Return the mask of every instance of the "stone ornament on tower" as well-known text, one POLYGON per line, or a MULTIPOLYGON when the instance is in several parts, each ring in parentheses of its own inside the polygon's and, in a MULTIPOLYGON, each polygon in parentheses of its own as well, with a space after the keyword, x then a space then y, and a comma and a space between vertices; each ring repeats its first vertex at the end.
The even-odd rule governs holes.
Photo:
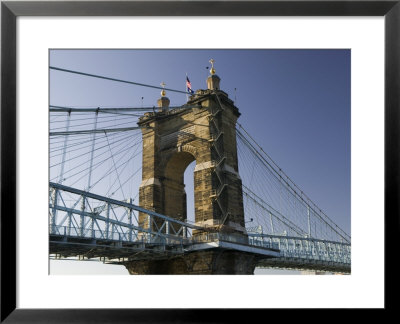
POLYGON ((159 85, 161 85, 163 89, 162 88, 161 95, 163 97, 167 96, 166 95, 165 86, 166 84, 163 82, 159 85))
POLYGON ((166 111, 167 111, 170 103, 170 101, 168 97, 166 97, 165 85, 166 85, 163 81, 160 85, 162 86, 161 97, 157 102, 159 108, 159 112, 166 111))
POLYGON ((216 71, 214 67, 215 60, 214 59, 210 59, 209 62, 210 62, 212 66, 210 70, 210 74, 211 74, 207 79, 207 89, 212 90, 219 90, 220 88, 220 79, 216 74, 215 75, 216 71))
POLYGON ((209 62, 210 62, 212 66, 210 70, 210 74, 213 75, 214 75, 216 71, 215 72, 214 65, 215 61, 214 59, 210 59, 209 62))

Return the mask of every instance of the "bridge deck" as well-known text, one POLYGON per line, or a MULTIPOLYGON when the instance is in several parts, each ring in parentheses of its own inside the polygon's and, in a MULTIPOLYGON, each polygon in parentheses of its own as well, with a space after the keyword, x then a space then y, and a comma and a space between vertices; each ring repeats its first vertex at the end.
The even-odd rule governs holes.
POLYGON ((217 236, 213 232, 208 239, 188 239, 177 244, 176 240, 166 241, 152 241, 144 239, 131 242, 113 240, 95 239, 86 237, 82 237, 61 235, 50 235, 50 254, 57 255, 64 258, 73 257, 79 257, 88 259, 93 258, 103 258, 104 261, 121 262, 137 260, 142 260, 165 259, 173 256, 211 249, 221 249, 234 250, 254 254, 261 258, 279 257, 280 253, 278 249, 250 245, 232 241, 221 235, 217 236))
POLYGON ((341 272, 350 272, 351 254, 351 244, 347 243, 324 240, 311 237, 263 234, 261 225, 254 231, 248 229, 247 235, 231 234, 216 231, 215 229, 178 220, 137 206, 129 202, 116 200, 62 185, 51 183, 49 212, 50 220, 50 254, 59 258, 72 258, 89 259, 98 258, 107 263, 114 263, 141 260, 150 260, 163 259, 209 249, 221 249, 241 252, 256 255, 259 267, 276 267, 281 268, 327 270, 341 272), (139 212, 147 215, 147 226, 138 221, 137 215, 139 212), (66 198, 71 198, 74 194, 76 198, 72 206, 66 207, 66 198), (81 209, 74 207, 81 203, 81 209), (65 198, 64 193, 70 194, 65 198), (90 210, 85 209, 86 204, 90 210))
MULTIPOLYGON (((77 258, 81 260, 99 259, 105 263, 121 264, 128 261, 151 260, 162 260, 199 251, 218 249, 238 251, 255 255, 257 262, 257 267, 264 268, 278 268, 329 271, 343 273, 350 273, 350 262, 343 262, 346 258, 339 259, 321 250, 318 256, 311 257, 310 253, 292 252, 278 248, 280 244, 276 241, 278 237, 269 237, 270 242, 262 241, 266 236, 254 240, 254 236, 247 241, 222 233, 208 233, 201 236, 182 239, 179 243, 175 238, 161 240, 159 236, 155 239, 144 237, 140 240, 132 241, 125 241, 110 239, 98 239, 91 237, 70 236, 62 234, 50 234, 50 254, 59 259, 77 258)), ((291 238, 280 238, 286 241, 291 238)))

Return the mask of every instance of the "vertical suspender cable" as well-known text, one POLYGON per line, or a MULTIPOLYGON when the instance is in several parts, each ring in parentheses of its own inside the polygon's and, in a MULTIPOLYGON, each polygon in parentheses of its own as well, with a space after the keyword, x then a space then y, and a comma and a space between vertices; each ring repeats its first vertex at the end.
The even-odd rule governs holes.
MULTIPOLYGON (((89 171, 87 187, 86 191, 90 191, 91 179, 93 161, 96 132, 93 132, 92 142, 91 153, 89 171)), ((80 222, 81 232, 82 237, 84 233, 85 221, 84 223, 85 213, 86 204, 85 201, 86 198, 84 196, 82 200, 81 211, 82 211, 81 216, 80 222)), ((97 110, 95 117, 94 124, 94 128, 92 129, 96 130, 97 128, 97 124, 98 112, 97 110)), ((93 233, 94 224, 94 220, 92 217, 91 225, 92 235, 93 233)))
MULTIPOLYGON (((59 179, 58 183, 61 184, 63 180, 63 175, 65 162, 67 145, 69 136, 65 136, 64 141, 63 149, 61 166, 60 170, 59 179)), ((70 131, 69 130, 71 117, 71 113, 69 111, 66 123, 66 132, 70 131)))
MULTIPOLYGON (((91 179, 93 162, 94 150, 96 136, 96 132, 94 132, 93 135, 92 140, 91 155, 90 160, 90 164, 88 178, 87 191, 90 191, 91 179)), ((93 130, 96 130, 97 128, 97 124, 98 112, 96 112, 93 130)))
MULTIPOLYGON (((51 217, 52 232, 54 233, 55 231, 57 219, 57 209, 56 207, 58 203, 58 196, 59 194, 57 189, 54 189, 53 205, 52 218, 51 217)), ((63 175, 65 162, 66 150, 68 140, 68 136, 65 136, 63 149, 62 158, 58 183, 61 183, 63 180, 63 175)), ((70 113, 68 113, 68 117, 66 121, 66 131, 70 130, 69 129, 70 123, 70 113)))

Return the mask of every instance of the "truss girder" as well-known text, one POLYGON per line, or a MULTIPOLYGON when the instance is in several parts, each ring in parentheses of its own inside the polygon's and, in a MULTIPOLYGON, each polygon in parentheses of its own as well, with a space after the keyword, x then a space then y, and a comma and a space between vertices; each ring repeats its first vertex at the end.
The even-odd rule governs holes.
POLYGON ((140 207, 130 203, 113 199, 77 189, 54 183, 50 183, 50 193, 49 216, 51 220, 50 227, 50 253, 62 255, 66 257, 76 256, 114 259, 123 258, 131 258, 139 253, 140 257, 151 258, 162 258, 210 247, 209 242, 219 242, 216 246, 227 248, 233 244, 246 250, 263 249, 268 252, 264 255, 260 254, 258 258, 258 267, 264 267, 321 270, 339 272, 350 272, 351 258, 351 245, 347 243, 320 240, 306 237, 296 237, 249 232, 247 237, 221 233, 208 233, 204 228, 177 220, 140 207), (151 226, 145 227, 137 221, 134 211, 148 214, 148 222, 151 226), (87 201, 92 200, 92 205, 88 204, 88 210, 75 209, 76 201, 87 201), (71 207, 66 207, 66 199, 62 198, 65 192, 75 195, 76 200, 70 203, 71 207), (202 230, 203 234, 192 237, 190 232, 194 229, 202 230), (82 216, 85 222, 79 222, 82 216), (56 221, 58 216, 62 222, 56 221), (93 207, 96 202, 99 207, 93 207), (55 199, 56 192, 59 199, 55 199), (225 246, 221 242, 228 242, 225 246), (60 201, 64 206, 59 205, 60 201))
MULTIPOLYGON (((311 238, 296 237, 262 234, 249 234, 249 244, 260 246, 266 244, 280 251, 280 255, 279 259, 282 261, 287 260, 307 263, 313 261, 319 262, 340 264, 344 267, 350 268, 351 262, 351 245, 347 243, 320 240, 311 238)), ((279 261, 272 261, 271 263, 277 262, 279 261)))

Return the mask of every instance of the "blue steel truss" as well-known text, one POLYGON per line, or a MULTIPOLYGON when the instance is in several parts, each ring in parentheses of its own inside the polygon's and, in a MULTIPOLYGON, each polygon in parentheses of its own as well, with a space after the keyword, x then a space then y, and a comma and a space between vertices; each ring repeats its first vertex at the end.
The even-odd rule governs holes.
POLYGON ((128 201, 120 201, 74 188, 51 182, 49 211, 50 225, 49 231, 50 241, 50 253, 53 257, 62 258, 77 257, 81 259, 98 258, 107 263, 119 263, 132 260, 165 258, 201 250, 216 248, 231 249, 257 254, 258 267, 264 267, 323 270, 335 272, 350 273, 351 253, 351 246, 347 243, 327 241, 304 237, 292 237, 285 235, 277 235, 263 234, 259 228, 248 230, 247 236, 216 232, 214 229, 178 220, 137 206, 128 201), (146 223, 139 223, 138 212, 147 215, 146 223), (66 204, 67 198, 70 203, 66 204))

